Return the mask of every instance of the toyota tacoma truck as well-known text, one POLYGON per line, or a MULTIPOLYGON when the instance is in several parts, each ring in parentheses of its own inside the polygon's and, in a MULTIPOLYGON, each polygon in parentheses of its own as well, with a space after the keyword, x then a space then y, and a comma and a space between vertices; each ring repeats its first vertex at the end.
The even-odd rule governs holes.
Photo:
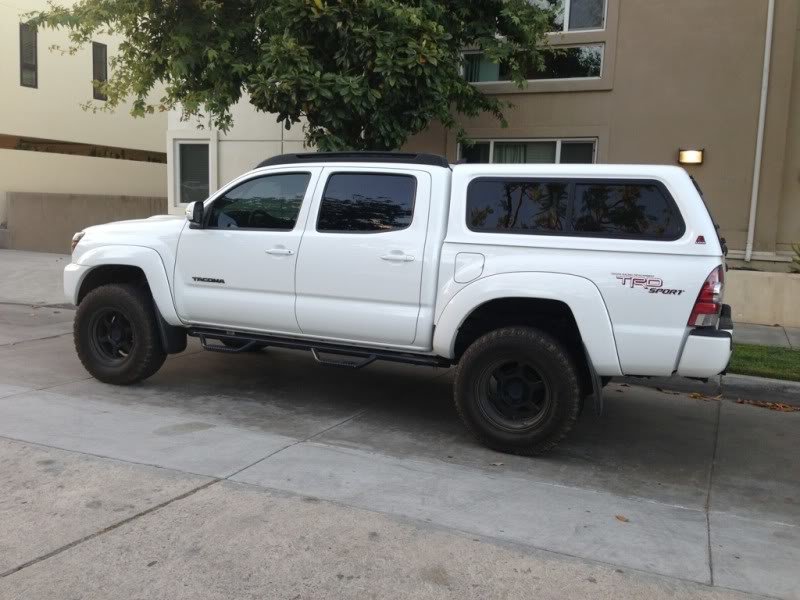
POLYGON ((483 443, 501 451, 532 455, 547 451, 568 435, 587 397, 599 402, 603 383, 621 375, 708 378, 724 372, 732 351, 730 307, 722 303, 726 247, 693 179, 681 168, 669 166, 570 164, 449 164, 445 158, 422 153, 296 153, 273 157, 201 201, 186 206, 186 217, 162 216, 89 227, 74 236, 71 262, 64 270, 65 294, 77 307, 74 329, 76 351, 88 372, 100 381, 126 386, 156 374, 168 354, 183 351, 190 335, 211 351, 248 352, 269 346, 310 350, 321 364, 358 368, 378 360, 455 368, 454 401, 465 426, 483 443))

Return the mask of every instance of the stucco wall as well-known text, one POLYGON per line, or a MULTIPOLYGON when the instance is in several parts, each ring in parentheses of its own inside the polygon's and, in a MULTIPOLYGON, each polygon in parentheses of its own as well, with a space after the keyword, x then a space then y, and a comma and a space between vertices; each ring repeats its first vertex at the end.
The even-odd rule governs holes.
POLYGON ((9 247, 13 249, 65 253, 70 252, 70 241, 74 233, 88 226, 113 221, 148 217, 166 212, 166 198, 76 194, 54 194, 14 192, 8 194, 9 220, 9 247))
POLYGON ((726 272, 725 302, 731 304, 734 321, 738 322, 768 325, 780 325, 788 327, 800 327, 800 274, 775 273, 733 270, 726 272))
POLYGON ((123 195, 132 196, 166 197, 166 175, 167 165, 163 164, 35 152, 0 149, 0 226, 12 221, 7 209, 7 196, 14 192, 23 192, 102 195, 110 197, 123 195))
MULTIPOLYGON (((38 88, 31 88, 20 86, 20 51, 19 24, 22 14, 33 10, 46 8, 46 0, 16 0, 10 3, 0 3, 0 89, 2 93, 2 110, 0 114, 0 133, 164 152, 164 137, 167 119, 166 114, 160 113, 134 120, 129 114, 129 106, 121 107, 113 113, 91 112, 82 109, 80 105, 92 100, 92 54, 91 45, 82 48, 73 55, 65 55, 48 49, 51 45, 69 46, 67 34, 61 30, 40 29, 38 33, 38 88)), ((118 44, 119 38, 97 35, 94 40, 108 45, 109 62, 118 44)), ((94 101, 98 106, 102 106, 102 101, 94 101)), ((72 4, 70 0, 58 4, 72 4)))

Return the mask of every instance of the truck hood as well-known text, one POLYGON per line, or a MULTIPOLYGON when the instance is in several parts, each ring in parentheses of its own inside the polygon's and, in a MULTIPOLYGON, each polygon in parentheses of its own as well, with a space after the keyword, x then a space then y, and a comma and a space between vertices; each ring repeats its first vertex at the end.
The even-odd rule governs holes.
POLYGON ((181 232, 186 224, 185 217, 174 215, 159 215, 148 218, 120 221, 99 225, 91 226, 84 229, 84 235, 78 244, 72 256, 72 261, 81 264, 81 257, 93 250, 106 246, 134 246, 151 248, 157 251, 165 260, 174 255, 181 232))

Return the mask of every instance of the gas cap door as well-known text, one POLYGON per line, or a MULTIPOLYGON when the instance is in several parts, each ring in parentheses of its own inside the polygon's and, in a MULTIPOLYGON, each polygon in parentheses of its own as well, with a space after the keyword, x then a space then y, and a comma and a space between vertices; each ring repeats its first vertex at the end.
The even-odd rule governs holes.
POLYGON ((485 259, 484 255, 479 253, 458 253, 455 260, 454 281, 458 283, 468 283, 477 279, 483 273, 485 259))

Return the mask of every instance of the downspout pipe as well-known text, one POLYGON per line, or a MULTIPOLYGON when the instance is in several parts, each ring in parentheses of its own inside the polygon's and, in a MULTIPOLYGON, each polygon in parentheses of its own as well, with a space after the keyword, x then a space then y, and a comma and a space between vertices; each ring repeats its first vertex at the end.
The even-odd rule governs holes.
POLYGON ((759 190, 763 151, 763 143, 765 126, 769 81, 774 22, 775 0, 768 0, 768 6, 762 79, 759 114, 754 164, 747 238, 744 261, 750 262, 752 257, 759 195, 759 190))

